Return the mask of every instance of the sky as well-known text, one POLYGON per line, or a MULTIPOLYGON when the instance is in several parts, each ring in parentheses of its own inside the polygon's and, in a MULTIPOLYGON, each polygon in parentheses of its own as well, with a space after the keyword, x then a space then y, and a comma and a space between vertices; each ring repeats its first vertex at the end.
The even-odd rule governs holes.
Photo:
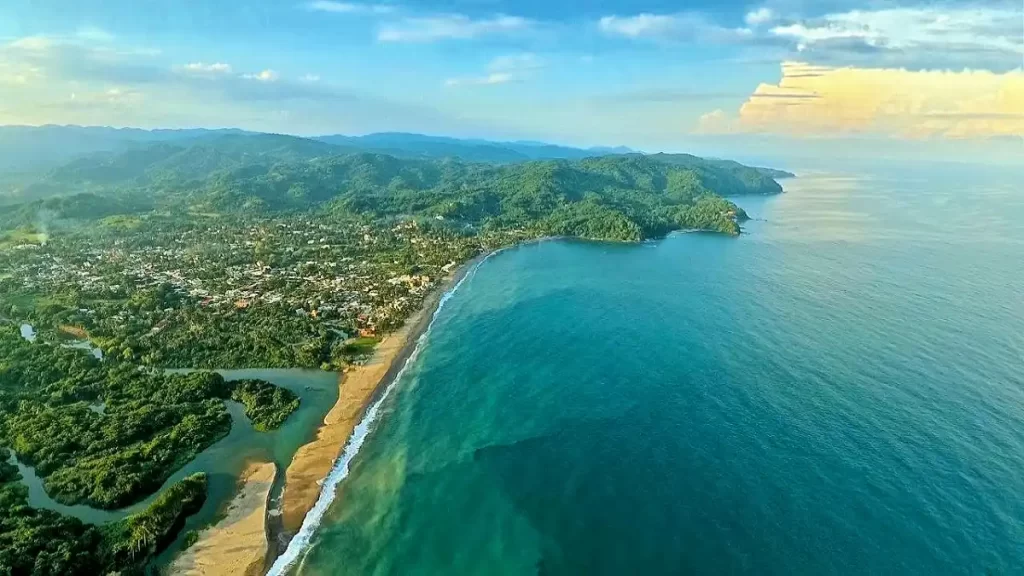
POLYGON ((910 0, 696 0, 689 2, 657 0, 380 0, 373 2, 322 0, 6 0, 0 10, 0 124, 68 124, 148 127, 232 127, 301 135, 400 131, 507 140, 539 140, 578 145, 625 145, 644 150, 761 154, 784 148, 798 154, 921 154, 1010 159, 1024 157, 1024 1, 922 2, 910 0))

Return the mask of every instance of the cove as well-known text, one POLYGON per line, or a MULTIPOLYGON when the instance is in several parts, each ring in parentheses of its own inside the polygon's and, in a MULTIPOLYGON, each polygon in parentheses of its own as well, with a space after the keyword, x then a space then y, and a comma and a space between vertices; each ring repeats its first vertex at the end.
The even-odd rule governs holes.
POLYGON ((1024 251, 1024 202, 1014 174, 932 166, 845 173, 802 171, 778 198, 736 199, 753 218, 739 239, 695 233, 640 245, 550 241, 505 251, 483 264, 441 312, 422 350, 388 398, 297 570, 299 574, 664 574, 697 573, 816 574, 882 573, 931 574, 1011 573, 1024 564, 1024 383, 1019 363, 1024 356, 1024 268, 1012 265, 1024 251))

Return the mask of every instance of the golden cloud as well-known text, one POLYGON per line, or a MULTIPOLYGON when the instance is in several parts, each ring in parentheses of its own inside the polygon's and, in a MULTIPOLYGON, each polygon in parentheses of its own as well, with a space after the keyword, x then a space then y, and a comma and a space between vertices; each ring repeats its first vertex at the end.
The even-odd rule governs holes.
POLYGON ((798 62, 783 62, 781 81, 777 84, 760 84, 734 116, 719 110, 701 116, 696 129, 698 133, 752 132, 804 136, 878 135, 906 138, 980 138, 1024 136, 1024 74, 1021 70, 999 73, 981 70, 948 71, 934 70, 914 71, 903 69, 817 66, 798 62))

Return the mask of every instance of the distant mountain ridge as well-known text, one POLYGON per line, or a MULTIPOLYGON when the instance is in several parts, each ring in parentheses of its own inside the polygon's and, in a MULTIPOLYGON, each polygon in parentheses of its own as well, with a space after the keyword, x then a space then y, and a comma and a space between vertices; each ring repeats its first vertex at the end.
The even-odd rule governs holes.
POLYGON ((22 173, 50 169, 80 157, 99 152, 117 152, 161 142, 168 142, 215 135, 242 134, 247 132, 236 129, 187 129, 177 130, 165 129, 147 130, 135 128, 121 128, 46 125, 42 126, 0 126, 0 173, 22 173))
MULTIPOLYGON (((42 171, 55 168, 74 160, 100 153, 117 153, 161 143, 173 144, 213 137, 267 134, 236 129, 154 129, 44 125, 40 126, 0 126, 0 174, 12 174, 42 171)), ((299 139, 319 142, 347 149, 383 153, 402 158, 440 158, 451 157, 473 162, 510 163, 541 159, 579 159, 597 155, 631 153, 636 151, 622 146, 585 149, 538 142, 501 142, 478 139, 465 139, 409 133, 387 132, 356 136, 336 134, 299 139)), ((300 138, 289 136, 280 136, 284 138, 300 138)))
POLYGON ((503 142, 478 139, 465 139, 409 133, 378 133, 355 137, 340 135, 319 136, 314 139, 328 143, 352 146, 402 157, 416 157, 431 158, 456 157, 467 161, 505 163, 544 159, 580 159, 597 155, 631 153, 636 151, 626 147, 576 148, 540 142, 524 141, 503 142))
MULTIPOLYGON (((408 159, 430 159, 455 158, 468 162, 503 164, 552 159, 577 160, 595 156, 643 154, 626 146, 608 146, 579 148, 534 141, 496 141, 396 132, 375 133, 361 136, 326 135, 309 138, 247 131, 239 129, 153 129, 45 125, 41 126, 0 126, 0 192, 31 182, 25 175, 57 169, 72 170, 74 162, 80 160, 94 171, 101 170, 107 156, 136 151, 140 160, 147 154, 141 150, 160 144, 192 150, 200 167, 225 162, 224 169, 242 158, 237 157, 230 161, 225 158, 224 137, 261 136, 259 146, 237 139, 236 153, 267 154, 266 143, 272 141, 294 148, 282 160, 302 160, 324 155, 359 152, 373 152, 408 159), (210 157, 203 157, 201 145, 215 143, 217 148, 210 157)), ((792 173, 770 168, 756 168, 772 178, 792 178, 792 173)))

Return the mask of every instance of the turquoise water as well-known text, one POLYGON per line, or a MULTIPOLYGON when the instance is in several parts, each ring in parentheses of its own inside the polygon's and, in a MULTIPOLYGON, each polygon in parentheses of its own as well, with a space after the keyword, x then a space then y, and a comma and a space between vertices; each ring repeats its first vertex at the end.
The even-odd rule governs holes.
POLYGON ((506 251, 484 262, 441 311, 423 349, 389 397, 301 564, 301 574, 947 574, 1020 573, 1024 566, 1024 192, 1010 173, 970 174, 956 167, 901 171, 900 175, 803 173, 779 197, 737 200, 754 218, 740 238, 690 233, 639 246, 553 241, 506 251))

